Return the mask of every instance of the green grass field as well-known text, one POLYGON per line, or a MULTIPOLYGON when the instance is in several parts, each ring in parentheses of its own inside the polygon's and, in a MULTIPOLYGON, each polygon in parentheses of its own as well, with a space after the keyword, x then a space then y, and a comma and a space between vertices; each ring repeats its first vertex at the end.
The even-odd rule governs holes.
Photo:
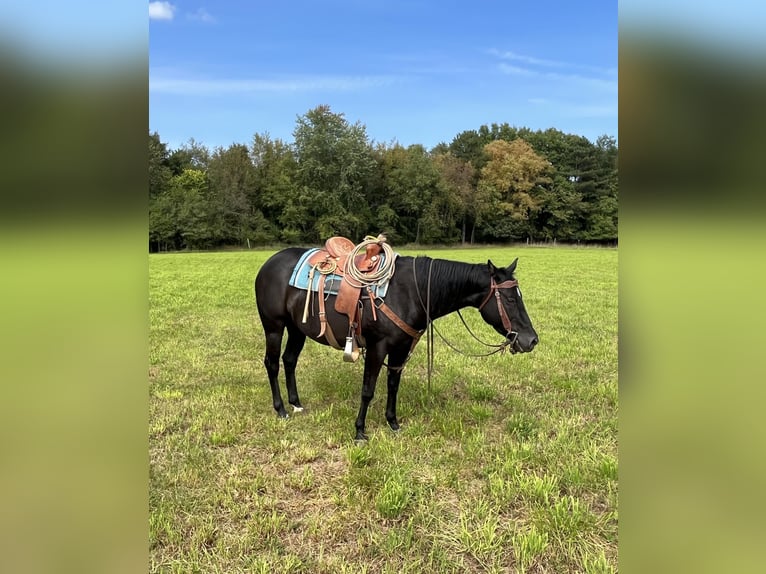
MULTIPOLYGON (((399 396, 400 433, 390 431, 385 420, 385 379, 382 373, 367 419, 368 444, 353 442, 363 365, 342 362, 342 353, 307 340, 297 371, 299 392, 306 410, 286 420, 276 418, 263 362, 264 343, 253 295, 253 278, 270 251, 149 255, 150 379, 150 572, 346 573, 581 572, 617 572, 618 491, 617 436, 617 249, 506 247, 472 249, 399 251, 406 254, 507 265, 519 255, 517 276, 541 344, 530 354, 468 358, 456 354, 437 339, 431 392, 427 390, 425 337, 403 373, 399 396)), ((451 342, 469 352, 480 353, 455 314, 438 320, 436 326, 451 342)), ((499 338, 472 308, 464 314, 477 333, 492 341, 499 338)))

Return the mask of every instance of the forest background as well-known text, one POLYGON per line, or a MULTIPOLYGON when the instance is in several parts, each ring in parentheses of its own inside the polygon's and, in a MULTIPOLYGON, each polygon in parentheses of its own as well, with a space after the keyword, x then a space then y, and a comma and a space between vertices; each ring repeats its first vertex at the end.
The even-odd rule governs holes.
POLYGON ((297 118, 293 143, 271 138, 268 133, 256 133, 249 145, 238 143, 212 150, 193 139, 177 149, 169 149, 157 132, 149 133, 149 251, 199 250, 281 244, 319 244, 332 235, 344 235, 358 242, 367 234, 385 233, 392 244, 457 244, 523 242, 551 242, 616 244, 618 223, 618 150, 615 138, 604 134, 595 141, 551 128, 541 132, 502 123, 461 132, 448 144, 442 142, 429 151, 423 146, 372 142, 361 122, 352 123, 326 105, 320 105, 297 118))

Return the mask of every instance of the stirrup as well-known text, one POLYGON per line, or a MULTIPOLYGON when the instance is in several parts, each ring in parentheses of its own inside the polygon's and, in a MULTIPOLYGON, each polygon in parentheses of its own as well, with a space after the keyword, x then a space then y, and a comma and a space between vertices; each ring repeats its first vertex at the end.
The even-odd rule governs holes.
POLYGON ((360 353, 354 335, 349 335, 351 336, 347 336, 344 351, 343 360, 346 362, 355 362, 358 360, 360 353))

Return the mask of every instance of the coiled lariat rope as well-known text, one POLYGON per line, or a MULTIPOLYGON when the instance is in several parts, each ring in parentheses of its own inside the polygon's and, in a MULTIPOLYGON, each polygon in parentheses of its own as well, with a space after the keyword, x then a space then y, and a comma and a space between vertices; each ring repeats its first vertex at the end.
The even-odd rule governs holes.
MULTIPOLYGON (((348 254, 344 270, 343 280, 355 288, 365 289, 370 296, 370 301, 374 319, 376 306, 374 301, 373 286, 378 288, 386 284, 394 274, 396 255, 391 247, 386 241, 386 235, 380 234, 376 237, 369 235, 348 254), (382 252, 372 258, 383 258, 375 269, 366 272, 356 266, 356 258, 361 253, 366 253, 369 245, 378 245, 382 252)), ((351 333, 351 327, 347 339, 347 346, 351 333)), ((383 365, 389 367, 384 360, 383 365)), ((363 354, 365 349, 361 348, 363 354)))
POLYGON ((381 234, 376 237, 368 236, 359 244, 354 249, 349 255, 346 263, 344 279, 357 288, 362 288, 373 285, 379 286, 386 283, 393 276, 395 268, 395 255, 392 248, 386 241, 386 237, 381 234), (365 252, 368 245, 377 244, 382 248, 385 258, 376 269, 367 273, 357 268, 355 261, 355 256, 361 252, 365 252))

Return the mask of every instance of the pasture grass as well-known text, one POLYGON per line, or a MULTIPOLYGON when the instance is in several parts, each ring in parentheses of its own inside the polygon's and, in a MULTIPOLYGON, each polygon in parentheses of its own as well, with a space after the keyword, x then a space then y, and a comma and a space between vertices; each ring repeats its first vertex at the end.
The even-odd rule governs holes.
MULTIPOLYGON (((149 255, 150 369, 149 376, 150 513, 150 572, 362 573, 565 572, 611 573, 617 571, 618 477, 617 444, 617 250, 600 248, 497 247, 400 253, 508 265, 514 256, 520 257, 517 275, 541 344, 530 354, 468 358, 454 353, 436 338, 432 388, 428 391, 425 339, 419 344, 403 375, 399 396, 400 433, 390 432, 385 420, 385 380, 382 374, 367 419, 368 443, 356 445, 353 440, 363 363, 343 363, 341 353, 308 340, 298 365, 298 386, 305 411, 284 420, 276 418, 263 363, 264 342, 253 298, 253 277, 271 251, 149 255)), ((469 352, 480 353, 455 315, 438 320, 437 329, 454 344, 469 352)), ((493 332, 472 309, 464 313, 474 331, 493 341, 493 332)))

